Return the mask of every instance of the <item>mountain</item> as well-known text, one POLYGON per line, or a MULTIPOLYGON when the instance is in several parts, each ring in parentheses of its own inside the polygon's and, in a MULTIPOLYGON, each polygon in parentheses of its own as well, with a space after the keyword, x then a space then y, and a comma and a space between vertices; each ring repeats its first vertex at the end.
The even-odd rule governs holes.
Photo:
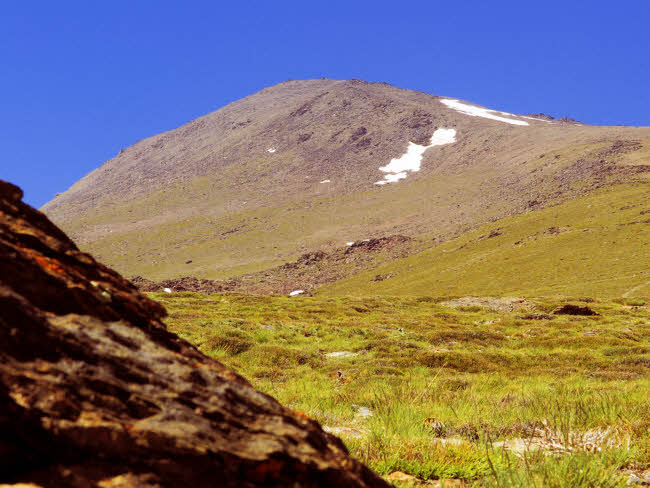
POLYGON ((541 296, 560 295, 576 297, 629 298, 650 296, 650 186, 647 180, 602 189, 548 208, 513 216, 485 225, 429 250, 389 262, 319 288, 319 293, 331 295, 508 295, 541 296))
MULTIPOLYGON (((639 185, 647 195, 650 154, 650 128, 588 126, 566 118, 558 120, 540 114, 525 116, 490 110, 472 103, 393 87, 387 84, 323 79, 286 82, 263 90, 169 132, 145 139, 124 150, 43 207, 43 211, 84 248, 121 272, 157 280, 188 276, 224 280, 255 276, 263 281, 271 278, 286 264, 314 251, 335 255, 346 250, 346 244, 401 235, 411 237, 380 259, 366 259, 351 271, 331 273, 331 282, 398 260, 434 255, 440 244, 462 237, 484 225, 562 205, 620 185, 639 185)), ((407 285, 402 271, 402 291, 422 293, 428 288, 407 285)), ((297 274, 287 273, 281 289, 294 285, 297 274)), ((376 289, 395 292, 388 279, 376 289)))

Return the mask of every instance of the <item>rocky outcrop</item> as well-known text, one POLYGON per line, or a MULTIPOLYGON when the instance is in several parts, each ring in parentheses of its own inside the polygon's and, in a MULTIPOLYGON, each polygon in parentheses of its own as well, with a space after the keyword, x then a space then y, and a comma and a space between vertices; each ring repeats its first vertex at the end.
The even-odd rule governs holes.
POLYGON ((227 292, 257 294, 287 294, 296 289, 304 289, 313 292, 317 287, 334 282, 394 259, 405 257, 419 250, 413 238, 401 235, 392 235, 387 237, 363 239, 328 252, 319 250, 303 254, 296 261, 290 262, 259 272, 241 275, 222 281, 216 281, 188 276, 156 282, 140 276, 134 276, 130 280, 141 292, 161 292, 166 289, 173 292, 196 292, 208 294, 227 292))
POLYGON ((287 409, 272 398, 255 390, 245 379, 166 330, 162 321, 164 308, 140 294, 127 280, 81 251, 42 214, 23 203, 21 189, 0 180, 0 482, 58 486, 194 486, 387 486, 381 479, 351 457, 339 439, 324 432, 317 423, 287 409))

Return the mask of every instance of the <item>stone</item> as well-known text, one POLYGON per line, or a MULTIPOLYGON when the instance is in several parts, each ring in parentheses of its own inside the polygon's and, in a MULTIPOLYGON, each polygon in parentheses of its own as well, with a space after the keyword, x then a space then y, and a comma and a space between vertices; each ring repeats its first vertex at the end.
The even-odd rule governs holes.
POLYGON ((41 213, 23 203, 21 190, 0 180, 0 460, 0 483, 55 487, 72 486, 221 487, 296 486, 387 487, 387 483, 351 457, 343 443, 312 420, 279 404, 275 399, 254 389, 244 378, 168 331, 162 320, 167 313, 162 306, 143 295, 127 280, 85 253, 41 213))

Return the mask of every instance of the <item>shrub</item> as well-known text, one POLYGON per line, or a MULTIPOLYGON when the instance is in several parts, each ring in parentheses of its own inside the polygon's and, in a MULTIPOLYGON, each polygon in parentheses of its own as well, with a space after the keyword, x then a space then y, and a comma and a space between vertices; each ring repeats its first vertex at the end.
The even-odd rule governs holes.
POLYGON ((265 344, 259 345, 254 349, 247 352, 247 356, 254 355, 258 364, 262 366, 283 368, 292 366, 308 364, 313 367, 317 367, 321 365, 322 361, 321 357, 317 354, 304 351, 299 349, 278 345, 265 344))

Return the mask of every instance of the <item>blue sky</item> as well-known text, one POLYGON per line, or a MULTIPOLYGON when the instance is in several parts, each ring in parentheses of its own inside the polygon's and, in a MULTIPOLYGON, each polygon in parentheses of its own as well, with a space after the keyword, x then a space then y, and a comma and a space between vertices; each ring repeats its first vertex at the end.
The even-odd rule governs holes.
POLYGON ((543 112, 558 116, 566 115, 588 123, 606 125, 650 125, 650 5, 647 0, 625 1, 454 1, 273 1, 120 1, 4 2, 0 14, 0 144, 0 177, 23 187, 27 202, 38 207, 135 141, 168 130, 268 86, 287 80, 326 77, 338 79, 359 78, 469 100, 488 107, 516 113, 543 112))

